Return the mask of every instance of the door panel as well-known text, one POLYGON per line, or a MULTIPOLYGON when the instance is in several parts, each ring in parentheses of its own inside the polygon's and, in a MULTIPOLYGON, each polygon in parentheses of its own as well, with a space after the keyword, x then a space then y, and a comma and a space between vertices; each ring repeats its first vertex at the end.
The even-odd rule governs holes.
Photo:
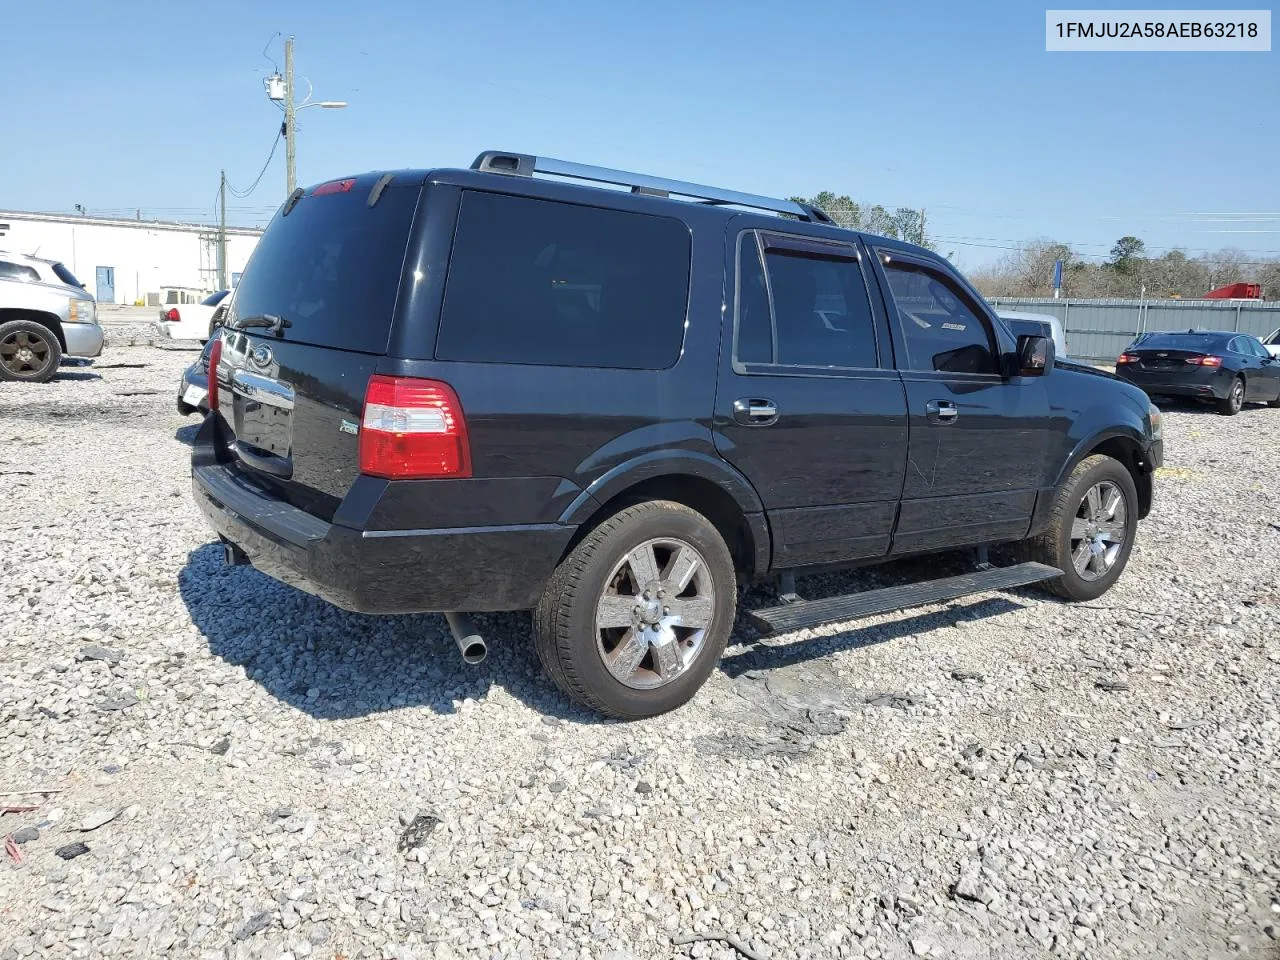
POLYGON ((892 553, 900 554, 1019 539, 1027 534, 1049 445, 1050 423, 1046 388, 1040 377, 1002 377, 1000 356, 1013 345, 1003 343, 999 331, 976 297, 941 266, 894 251, 877 257, 876 270, 898 318, 894 328, 909 414, 909 454, 901 507, 892 553))
POLYGON ((730 222, 726 251, 729 315, 736 319, 723 347, 714 426, 717 451, 751 481, 767 510, 772 534, 775 569, 884 556, 888 550, 906 465, 907 422, 905 396, 897 372, 880 368, 880 357, 889 355, 882 311, 868 296, 860 248, 838 232, 830 231, 840 244, 823 243, 821 227, 801 238, 779 238, 775 219, 743 215, 730 222))
POLYGON ((1048 411, 1044 384, 1037 378, 993 379, 977 382, 925 373, 904 374, 911 438, 901 514, 894 540, 894 553, 901 553, 1021 538, 1027 532, 1048 443, 1048 411), (929 405, 937 399, 954 403, 955 419, 942 423, 929 414, 929 405))

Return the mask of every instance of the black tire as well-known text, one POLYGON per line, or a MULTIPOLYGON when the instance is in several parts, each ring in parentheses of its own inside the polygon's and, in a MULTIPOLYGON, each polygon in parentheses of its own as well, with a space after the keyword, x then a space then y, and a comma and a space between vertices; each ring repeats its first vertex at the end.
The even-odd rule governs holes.
POLYGON ((1245 382, 1243 378, 1237 377, 1233 382, 1227 397, 1217 402, 1217 409, 1220 414, 1226 416, 1233 416, 1239 413, 1244 404, 1245 390, 1245 382))
POLYGON ((1138 521, 1138 496, 1132 476, 1123 465, 1111 457, 1095 455, 1086 458, 1078 464, 1056 494, 1051 510, 1051 520, 1042 535, 1018 543, 1016 551, 1021 559, 1041 562, 1064 570, 1063 576, 1044 582, 1043 587, 1068 600, 1083 601, 1095 599, 1110 589, 1124 570, 1131 552, 1138 521), (1123 541, 1105 573, 1087 570, 1093 579, 1087 579, 1077 568, 1073 555, 1072 528, 1090 490, 1108 483, 1121 494, 1124 504, 1123 541))
POLYGON ((33 383, 45 383, 54 377, 60 365, 62 353, 57 337, 50 329, 32 321, 16 320, 0 325, 0 380, 33 383))
MULTIPOLYGON (((639 719, 669 712, 690 700, 708 677, 722 655, 734 621, 737 596, 736 574, 730 552, 719 532, 705 517, 684 505, 668 501, 647 501, 622 509, 587 534, 557 567, 533 615, 535 648, 543 668, 560 689, 572 699, 600 713, 623 719, 639 719), (633 592, 639 609, 641 588, 632 581, 626 591, 613 579, 633 577, 628 557, 649 543, 666 539, 695 548, 701 562, 697 582, 686 589, 712 593, 703 599, 710 612, 709 624, 674 646, 685 651, 697 642, 689 661, 669 679, 661 680, 653 646, 639 663, 640 674, 650 670, 661 686, 639 690, 619 680, 605 663, 604 633, 597 625, 597 608, 607 591, 625 597, 623 607, 629 606, 633 592)), ((651 547, 661 575, 664 546, 651 547)), ((624 635, 637 634, 635 628, 618 628, 624 635)), ((644 646, 647 634, 639 632, 639 645, 644 646)), ((666 564, 673 566, 674 550, 666 564)), ((686 599, 682 589, 676 600, 686 599)))

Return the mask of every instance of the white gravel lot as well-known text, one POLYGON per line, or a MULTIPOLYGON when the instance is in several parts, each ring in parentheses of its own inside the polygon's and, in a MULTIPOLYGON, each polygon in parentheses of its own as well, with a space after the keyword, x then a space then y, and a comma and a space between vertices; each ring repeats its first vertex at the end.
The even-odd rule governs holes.
MULTIPOLYGON (((345 613, 245 568, 227 569, 190 500, 187 446, 195 422, 174 412, 177 377, 194 353, 116 346, 92 367, 69 370, 48 386, 0 385, 0 793, 0 805, 39 807, 0 816, 23 862, 0 852, 0 957, 611 958, 740 957, 726 941, 673 942, 691 935, 728 932, 756 957, 1280 957, 1277 662, 1280 658, 1280 411, 1251 407, 1234 419, 1183 407, 1166 416, 1167 464, 1129 569, 1116 590, 1088 607, 1061 605, 1031 590, 981 597, 762 644, 742 625, 723 666, 692 705, 653 722, 610 724, 572 708, 538 672, 526 616, 485 616, 492 656, 477 669, 463 666, 439 616, 368 618, 345 613)), ((922 565, 869 575, 801 579, 808 596, 922 573, 922 565)))

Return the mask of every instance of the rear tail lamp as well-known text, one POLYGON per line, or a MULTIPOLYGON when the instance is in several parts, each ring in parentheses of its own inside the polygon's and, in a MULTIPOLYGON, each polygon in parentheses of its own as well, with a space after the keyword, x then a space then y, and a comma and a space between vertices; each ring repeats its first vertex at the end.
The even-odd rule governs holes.
POLYGON ((1187 358, 1185 362, 1189 364, 1210 367, 1221 367, 1223 362, 1223 358, 1218 356, 1198 356, 1196 357, 1187 358))
POLYGON ((1119 365, 1129 364, 1138 362, 1139 357, 1135 355, 1126 353, 1122 353, 1117 359, 1116 363, 1119 365))
POLYGON ((177 308, 170 308, 165 314, 165 320, 171 322, 178 322, 181 318, 177 308))
POLYGON ((374 375, 368 383, 359 435, 359 460, 361 473, 391 479, 461 478, 472 476, 468 434, 462 409, 454 390, 447 383, 428 379, 374 375))
POLYGON ((207 379, 207 404, 210 411, 217 411, 219 400, 219 390, 218 371, 222 350, 222 341, 220 337, 215 340, 209 353, 207 379))

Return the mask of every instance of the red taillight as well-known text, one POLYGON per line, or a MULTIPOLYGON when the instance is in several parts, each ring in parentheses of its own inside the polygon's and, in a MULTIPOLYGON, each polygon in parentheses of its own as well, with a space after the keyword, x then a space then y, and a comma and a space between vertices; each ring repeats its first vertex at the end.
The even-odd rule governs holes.
POLYGON ((181 320, 179 312, 176 308, 170 308, 165 314, 166 321, 173 322, 177 322, 181 320))
POLYGON ((222 349, 222 341, 220 337, 214 341, 209 354, 207 378, 207 403, 210 411, 216 411, 218 407, 219 396, 218 373, 222 349))
POLYGON ((1138 362, 1139 356, 1123 353, 1117 358, 1116 364, 1119 365, 1134 363, 1138 362))
POLYGON ((318 186, 312 191, 312 196, 321 196, 329 194, 350 192, 356 181, 355 177, 346 179, 331 181, 318 186))
POLYGON ((1217 368, 1222 366, 1223 358, 1218 356, 1198 356, 1185 359, 1187 364, 1198 365, 1217 368))
POLYGON ((391 479, 466 477, 471 476, 471 459, 464 415, 456 394, 448 384, 435 380, 374 375, 368 383, 359 435, 359 460, 361 473, 391 479))

